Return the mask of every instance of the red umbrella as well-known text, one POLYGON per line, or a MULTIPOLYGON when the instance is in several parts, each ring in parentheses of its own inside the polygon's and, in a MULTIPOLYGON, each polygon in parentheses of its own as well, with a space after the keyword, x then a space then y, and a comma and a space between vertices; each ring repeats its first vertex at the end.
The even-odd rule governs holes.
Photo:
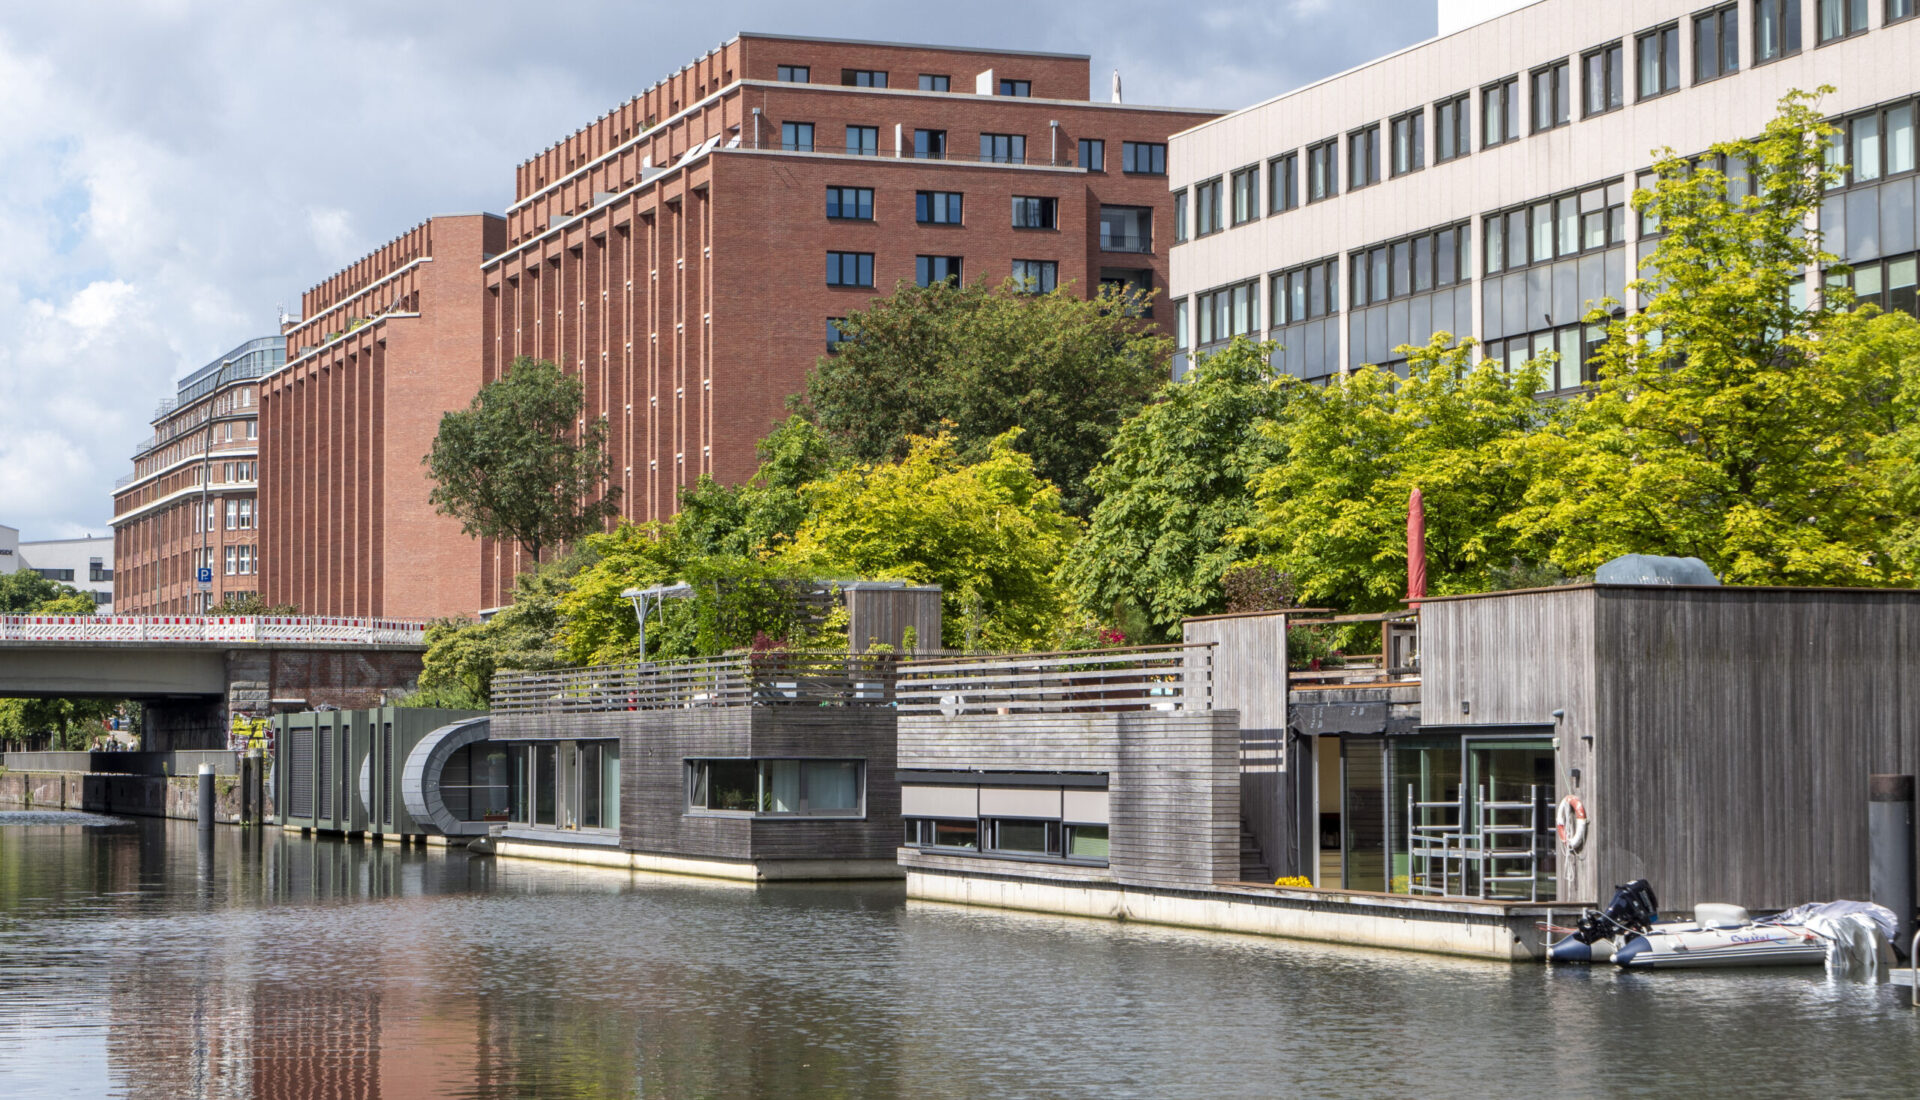
POLYGON ((1407 543, 1408 602, 1415 607, 1426 594, 1426 583, 1425 520, 1423 499, 1420 489, 1415 487, 1411 492, 1408 504, 1407 543))

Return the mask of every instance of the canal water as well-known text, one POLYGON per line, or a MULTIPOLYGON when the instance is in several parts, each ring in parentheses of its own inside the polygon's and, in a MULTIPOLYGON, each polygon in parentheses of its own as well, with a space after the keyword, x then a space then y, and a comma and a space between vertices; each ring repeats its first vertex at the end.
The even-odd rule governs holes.
POLYGON ((801 1097, 1727 1096, 1920 1095, 1920 1018, 1894 989, 1836 982, 1817 970, 1647 974, 1524 967, 907 902, 897 885, 747 887, 220 828, 205 842, 190 823, 0 811, 0 1097, 801 1097))

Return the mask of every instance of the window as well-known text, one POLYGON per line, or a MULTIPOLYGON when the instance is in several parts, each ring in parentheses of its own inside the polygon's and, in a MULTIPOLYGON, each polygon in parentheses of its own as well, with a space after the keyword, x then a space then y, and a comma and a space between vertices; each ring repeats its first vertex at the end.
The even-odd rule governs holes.
POLYGON ((843 69, 841 75, 841 82, 843 86, 886 88, 888 84, 888 75, 886 71, 843 69))
POLYGON ((1069 824, 1064 826, 1065 834, 1064 854, 1066 859, 1105 862, 1109 859, 1109 825, 1089 825, 1069 824))
POLYGON ((1867 28, 1867 0, 1816 0, 1818 33, 1817 42, 1822 45, 1840 38, 1865 32, 1867 28))
POLYGON ((236 575, 237 559, 237 546, 226 546, 224 553, 224 575, 236 575))
POLYGON ((1175 303, 1175 324, 1174 329, 1175 351, 1185 351, 1189 346, 1189 303, 1187 299, 1182 298, 1175 303))
POLYGON ((1335 141, 1329 140, 1307 148, 1307 202, 1311 203, 1333 197, 1338 194, 1337 161, 1337 145, 1335 141))
POLYGON ((1031 93, 1030 81, 1025 80, 999 79, 997 95, 1016 97, 1030 97, 1031 93))
POLYGON ((1234 172, 1231 177, 1231 221, 1235 226, 1257 219, 1259 215, 1257 200, 1258 182, 1258 167, 1250 167, 1234 172))
POLYGON ((905 820, 905 845, 911 847, 927 847, 977 851, 979 846, 979 824, 977 820, 947 820, 910 818, 905 820))
POLYGON ((827 270, 826 281, 828 286, 873 287, 873 253, 840 252, 830 251, 827 255, 827 270))
POLYGON ((1835 124, 1841 132, 1833 138, 1834 144, 1828 160, 1843 171, 1841 186, 1874 181, 1887 176, 1912 172, 1916 164, 1916 112, 1914 101, 1907 101, 1837 120, 1835 124))
POLYGON ((916 192, 916 220, 922 224, 943 224, 958 225, 962 223, 962 192, 916 192))
POLYGON ((1582 56, 1584 94, 1583 117, 1591 117, 1621 107, 1623 103, 1623 45, 1618 41, 1588 52, 1582 56))
POLYGON ((1800 0, 1755 0, 1753 28, 1754 44, 1754 64, 1760 64, 1798 53, 1801 48, 1801 17, 1800 0))
POLYGON ((845 130, 846 136, 846 153, 853 155, 875 156, 878 152, 878 128, 873 126, 848 125, 845 130))
POLYGON ((813 152, 814 140, 814 124, 805 122, 782 122, 782 150, 813 152))
POLYGON ((252 575, 256 572, 254 546, 242 546, 238 548, 239 552, 238 572, 243 575, 252 575))
POLYGON ((1080 166, 1089 171, 1104 172, 1104 141, 1099 139, 1078 139, 1078 157, 1080 166))
POLYGON ((841 328, 844 318, 830 318, 826 319, 826 352, 830 355, 837 354, 841 345, 850 341, 850 337, 841 328))
POLYGON ((1100 247, 1103 252, 1149 253, 1152 249, 1151 227, 1152 221, 1152 208, 1102 205, 1100 209, 1100 247))
POLYGON ((1679 87, 1680 75, 1679 27, 1675 24, 1643 33, 1636 37, 1638 98, 1643 100, 1671 92, 1679 87))
POLYGON ((940 284, 956 286, 962 282, 962 258, 958 256, 923 256, 916 256, 916 285, 924 287, 940 284))
POLYGON ((935 130, 917 129, 914 133, 914 157, 921 159, 945 159, 947 150, 947 135, 945 130, 935 130))
POLYGON ((1557 362, 1545 366, 1544 389, 1551 391, 1570 390, 1595 379, 1595 373, 1589 364, 1607 339, 1606 326, 1575 324, 1531 333, 1506 339, 1486 342, 1482 350, 1484 358, 1502 364, 1508 372, 1515 372, 1528 362, 1557 356, 1557 362))
POLYGON ((982 133, 980 137, 980 160, 984 162, 1025 164, 1026 139, 1024 135, 1008 134, 982 133))
POLYGON ((1895 257, 1852 264, 1851 276, 1828 276, 1829 284, 1851 285, 1856 299, 1856 307, 1871 304, 1885 311, 1898 311, 1920 316, 1920 299, 1916 293, 1920 277, 1920 256, 1908 254, 1895 257))
POLYGON ((225 505, 226 514, 225 525, 226 530, 234 530, 238 528, 238 502, 234 500, 226 500, 225 505))
POLYGON ((1395 177, 1404 176, 1425 166, 1425 111, 1417 111, 1391 120, 1391 174, 1395 177))
MULTIPOLYGON (((1653 237, 1661 232, 1658 216, 1648 207, 1639 213, 1639 237, 1653 237)), ((1651 192, 1657 189, 1658 175, 1652 172, 1641 172, 1636 178, 1636 189, 1651 192)))
POLYGON ((1736 5, 1727 6, 1695 16, 1693 26, 1695 74, 1695 83, 1703 82, 1734 73, 1738 70, 1738 15, 1736 5))
POLYGON ((246 439, 251 440, 257 439, 257 421, 250 420, 246 424, 246 439))
POLYGON ((1298 153, 1287 153, 1270 161, 1268 167, 1268 192, 1270 213, 1279 213, 1296 208, 1300 202, 1298 175, 1298 153))
POLYGON ((1355 190, 1380 182, 1380 134, 1378 125, 1372 125, 1348 135, 1349 190, 1355 190))
POLYGON ((1030 229, 1057 229, 1057 199, 1050 197, 1012 196, 1012 227, 1030 229))
POLYGON ((1188 241, 1190 232, 1189 211, 1189 196, 1187 191, 1183 190, 1173 194, 1174 206, 1173 215, 1175 244, 1188 241))
POLYGON ((1201 238, 1222 229, 1222 179, 1217 178, 1198 184, 1194 187, 1195 203, 1195 236, 1201 238))
POLYGON ((253 529, 253 520, 254 502, 250 500, 241 500, 239 504, 239 529, 253 529))
POLYGON ((1258 328, 1258 309, 1259 287, 1257 281, 1249 281, 1198 295, 1199 344, 1203 346, 1225 342, 1236 336, 1252 335, 1258 328))
POLYGON ((1436 148, 1435 163, 1441 163, 1465 156, 1470 152, 1470 95, 1462 94, 1436 104, 1436 148))
POLYGON ((1490 147, 1516 140, 1519 136, 1518 93, 1518 78, 1510 78, 1482 88, 1482 139, 1484 147, 1490 147))
POLYGON ((777 80, 783 82, 805 83, 810 82, 810 68, 806 66, 778 65, 777 80))
POLYGON ((1889 24, 1912 17, 1915 12, 1915 5, 1914 0, 1886 0, 1884 16, 1884 22, 1889 24))
POLYGON ((763 816, 861 816, 864 811, 862 762, 855 760, 691 760, 687 762, 688 808, 693 811, 751 813, 763 816))
POLYGON ((946 92, 950 90, 950 76, 941 74, 919 74, 919 90, 924 91, 946 92))
POLYGON ((839 187, 827 187, 826 192, 826 216, 831 219, 854 220, 873 220, 873 190, 869 188, 839 187))
POLYGON ((1166 171, 1166 144, 1159 143, 1123 142, 1123 172, 1131 174, 1141 174, 1164 175, 1166 171))
POLYGON ((1356 308, 1456 284, 1471 278, 1467 269, 1468 245, 1468 225, 1460 224, 1356 251, 1349 255, 1349 268, 1352 273, 1351 306, 1356 308))
POLYGON ((1614 180, 1487 216, 1483 224, 1485 271, 1490 274, 1531 264, 1603 249, 1625 241, 1626 191, 1623 181, 1614 180))
POLYGON ((986 851, 1030 855, 1058 855, 1060 851, 1060 823, 1056 820, 986 819, 987 840, 986 851))
POLYGON ((1012 276, 1019 285, 1018 289, 1027 293, 1048 293, 1057 288, 1058 266, 1057 261, 1024 260, 1017 259, 1012 262, 1012 276))
POLYGON ((1569 120, 1571 93, 1570 64, 1564 60, 1531 72, 1532 131, 1538 133, 1566 124, 1569 120))

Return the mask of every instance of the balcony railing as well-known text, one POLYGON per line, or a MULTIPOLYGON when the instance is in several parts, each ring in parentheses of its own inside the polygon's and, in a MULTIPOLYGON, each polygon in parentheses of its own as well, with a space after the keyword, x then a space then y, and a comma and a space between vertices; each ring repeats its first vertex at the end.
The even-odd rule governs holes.
POLYGON ((417 621, 297 616, 12 616, 0 616, 0 642, 163 643, 214 643, 424 645, 425 624, 417 621))
POLYGON ((495 715, 552 715, 693 708, 757 706, 883 706, 893 704, 898 658, 887 654, 805 653, 772 652, 699 659, 550 671, 500 671, 493 679, 492 708, 495 715))
POLYGON ((910 661, 901 666, 898 695, 901 714, 1033 714, 1211 710, 1211 645, 1172 645, 1033 654, 953 656, 910 661))

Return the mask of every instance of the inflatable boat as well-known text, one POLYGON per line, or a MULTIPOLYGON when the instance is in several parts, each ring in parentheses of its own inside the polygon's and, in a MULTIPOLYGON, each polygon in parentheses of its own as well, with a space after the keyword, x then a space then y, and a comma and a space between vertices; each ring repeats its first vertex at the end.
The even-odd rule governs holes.
POLYGON ((1576 963, 1607 960, 1628 969, 1825 965, 1836 951, 1852 956, 1881 954, 1896 925, 1892 912, 1878 905, 1848 901, 1806 904, 1775 915, 1755 919, 1739 905, 1697 904, 1692 920, 1661 921, 1652 888, 1642 879, 1616 888, 1615 896, 1605 910, 1589 910, 1569 935, 1549 947, 1548 957, 1551 962, 1576 963))

